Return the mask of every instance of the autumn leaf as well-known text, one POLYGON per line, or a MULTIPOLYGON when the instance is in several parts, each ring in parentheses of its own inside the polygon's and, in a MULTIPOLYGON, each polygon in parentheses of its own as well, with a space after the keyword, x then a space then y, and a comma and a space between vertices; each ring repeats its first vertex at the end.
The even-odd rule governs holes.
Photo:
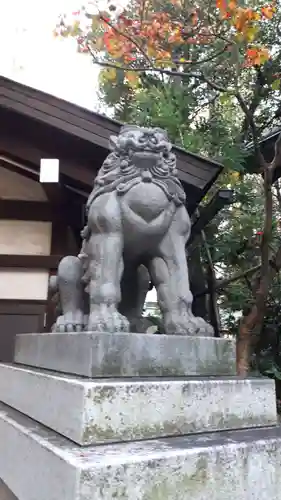
POLYGON ((228 3, 228 9, 231 11, 235 10, 237 7, 237 1, 235 0, 230 0, 228 3))
POLYGON ((244 33, 244 38, 249 42, 253 42, 255 39, 259 31, 259 26, 255 25, 253 25, 246 29, 244 33))
POLYGON ((217 0, 216 5, 219 10, 220 10, 221 16, 224 20, 231 19, 233 15, 233 14, 237 8, 237 1, 235 0, 225 1, 227 0, 217 0))
POLYGON ((227 0, 216 0, 216 6, 222 13, 226 12, 227 8, 227 0))
POLYGON ((259 62, 257 64, 261 65, 262 64, 269 60, 270 56, 269 50, 265 48, 264 48, 260 50, 259 55, 259 62))
POLYGON ((247 8, 247 9, 240 7, 236 9, 235 14, 233 18, 233 24, 237 31, 241 33, 245 32, 251 27, 250 22, 254 20, 255 20, 255 14, 252 10, 252 9, 247 8))
POLYGON ((115 49, 110 50, 109 53, 114 59, 118 59, 122 58, 124 54, 122 49, 115 48, 115 49))
POLYGON ((106 48, 109 54, 112 58, 118 59, 122 57, 124 53, 124 44, 123 44, 117 39, 113 39, 110 35, 106 37, 104 37, 106 48))
POLYGON ((114 81, 116 79, 116 75, 117 73, 115 68, 109 68, 105 70, 104 73, 105 78, 110 81, 114 81))
POLYGON ((267 19, 272 19, 275 12, 276 12, 276 8, 272 5, 266 5, 268 6, 263 6, 261 9, 262 16, 267 19))
POLYGON ((261 48, 254 47, 247 49, 246 53, 247 61, 248 65, 253 66, 260 66, 266 62, 270 57, 269 50, 265 48, 261 48))
POLYGON ((135 72, 131 71, 127 71, 125 74, 125 76, 131 87, 137 87, 139 82, 139 75, 135 72))
POLYGON ((182 37, 181 32, 178 28, 177 30, 176 30, 170 34, 169 39, 168 37, 168 42, 170 43, 174 43, 179 44, 184 43, 184 41, 182 37))
POLYGON ((148 46, 147 51, 147 53, 148 57, 153 58, 151 57, 155 57, 157 56, 157 52, 153 46, 148 46))
MULTIPOLYGON (((248 2, 240 2, 240 0, 216 0, 212 7, 211 18, 202 3, 192 7, 190 2, 187 12, 184 0, 168 0, 168 6, 152 0, 136 0, 133 11, 128 8, 121 13, 112 17, 111 13, 106 11, 89 17, 90 21, 88 31, 83 31, 77 22, 79 17, 75 14, 71 25, 67 25, 64 21, 57 31, 64 36, 74 36, 80 50, 88 50, 88 43, 97 52, 104 52, 110 61, 117 66, 121 65, 125 68, 126 78, 130 85, 137 85, 139 81, 138 73, 130 70, 133 66, 140 67, 145 66, 144 57, 149 58, 151 67, 159 71, 173 69, 175 64, 187 65, 191 62, 200 65, 200 59, 196 60, 201 45, 212 48, 212 44, 216 44, 221 26, 229 45, 228 52, 232 53, 231 48, 236 47, 229 63, 239 65, 234 71, 264 64, 270 57, 269 48, 258 45, 258 38, 262 39, 265 21, 271 20, 276 10, 274 0, 269 0, 270 3, 262 5, 258 2, 253 2, 251 8, 248 2), (190 50, 192 45, 196 45, 196 51, 190 50), (237 46, 239 50, 239 58, 237 54, 237 46)), ((108 79, 115 80, 116 70, 110 68, 106 74, 108 79)), ((279 85, 274 80, 272 90, 279 85)))
POLYGON ((170 61, 171 63, 171 53, 167 51, 159 51, 157 55, 157 58, 165 61, 170 61))

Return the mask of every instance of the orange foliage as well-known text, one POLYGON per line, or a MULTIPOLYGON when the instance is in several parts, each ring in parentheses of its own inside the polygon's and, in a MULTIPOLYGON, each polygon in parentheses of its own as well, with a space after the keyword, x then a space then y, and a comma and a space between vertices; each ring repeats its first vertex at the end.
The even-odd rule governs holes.
MULTIPOLYGON (((239 51, 244 54, 244 60, 241 64, 241 68, 263 65, 269 58, 270 53, 267 47, 259 46, 258 37, 262 23, 270 21, 273 17, 276 10, 274 1, 259 8, 243 6, 236 0, 216 0, 216 7, 209 16, 203 2, 201 7, 191 8, 187 13, 182 0, 168 0, 173 8, 160 11, 154 5, 154 0, 135 0, 134 13, 124 11, 119 15, 112 17, 110 11, 116 9, 109 9, 109 13, 100 13, 95 16, 95 30, 92 25, 89 29, 91 36, 84 35, 77 20, 82 12, 78 11, 73 13, 77 32, 72 32, 70 27, 60 26, 61 31, 76 37, 82 51, 90 49, 97 52, 106 50, 112 61, 127 67, 129 72, 131 66, 137 64, 143 67, 172 67, 177 63, 186 65, 194 63, 190 57, 185 57, 184 46, 201 45, 210 46, 222 32, 229 42, 229 46, 227 50, 231 51, 232 46, 239 44, 239 51), (179 58, 175 59, 174 52, 179 46, 179 58)), ((137 75, 131 72, 127 79, 135 83, 137 75)))
POLYGON ((264 18, 268 19, 272 19, 273 16, 276 11, 276 7, 272 4, 271 5, 267 5, 261 8, 261 13, 264 18))
POLYGON ((269 59, 269 53, 268 49, 264 48, 253 47, 247 49, 246 58, 246 66, 259 66, 261 65, 269 59))

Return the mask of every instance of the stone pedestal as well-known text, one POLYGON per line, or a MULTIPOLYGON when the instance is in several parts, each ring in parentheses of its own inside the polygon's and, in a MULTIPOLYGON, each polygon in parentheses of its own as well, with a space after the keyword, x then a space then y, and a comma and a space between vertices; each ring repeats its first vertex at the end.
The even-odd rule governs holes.
POLYGON ((144 334, 125 334, 62 333, 52 334, 27 334, 18 336, 15 349, 15 363, 87 377, 102 377, 109 378, 113 377, 190 376, 202 376, 235 375, 235 349, 234 342, 228 339, 144 334))
POLYGON ((271 380, 267 379, 260 380, 256 379, 242 380, 226 377, 218 379, 213 378, 197 380, 192 378, 164 379, 130 379, 92 380, 82 379, 8 365, 0 365, 0 400, 37 421, 81 445, 110 443, 120 441, 128 441, 219 430, 273 425, 276 421, 276 407, 271 380))
POLYGON ((0 476, 12 495, 7 500, 159 500, 249 500, 279 500, 281 488, 281 432, 277 424, 274 382, 268 379, 257 378, 244 380, 235 377, 235 342, 225 339, 132 334, 61 334, 19 335, 16 341, 15 364, 0 364, 0 476))

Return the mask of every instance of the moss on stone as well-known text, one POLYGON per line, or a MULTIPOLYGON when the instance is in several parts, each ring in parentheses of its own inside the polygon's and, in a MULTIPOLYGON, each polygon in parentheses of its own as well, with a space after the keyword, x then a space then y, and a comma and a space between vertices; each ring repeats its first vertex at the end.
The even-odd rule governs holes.
POLYGON ((194 494, 206 489, 206 484, 209 478, 208 469, 208 461, 206 457, 202 455, 197 460, 194 473, 188 474, 183 474, 179 473, 177 478, 174 471, 172 480, 169 473, 167 473, 167 477, 164 478, 157 483, 154 483, 150 490, 146 491, 141 500, 179 500, 183 498, 187 498, 188 494, 192 500, 194 494))

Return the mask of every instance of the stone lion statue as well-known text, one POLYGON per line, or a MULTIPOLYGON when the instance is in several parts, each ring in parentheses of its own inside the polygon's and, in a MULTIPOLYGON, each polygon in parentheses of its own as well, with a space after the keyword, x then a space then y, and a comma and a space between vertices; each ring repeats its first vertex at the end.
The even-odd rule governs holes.
POLYGON ((59 294, 61 314, 57 318, 52 331, 65 332, 77 331, 106 332, 143 332, 141 322, 145 298, 151 281, 156 288, 163 321, 164 334, 197 335, 213 335, 213 329, 201 318, 192 315, 192 295, 190 291, 185 245, 189 237, 191 224, 185 205, 185 192, 177 177, 176 158, 172 151, 172 146, 164 130, 157 128, 145 128, 127 125, 122 127, 119 136, 110 138, 111 152, 104 162, 97 176, 86 206, 87 224, 82 232, 82 247, 78 257, 68 256, 63 258, 59 265, 57 277, 52 279, 52 290, 59 294))

